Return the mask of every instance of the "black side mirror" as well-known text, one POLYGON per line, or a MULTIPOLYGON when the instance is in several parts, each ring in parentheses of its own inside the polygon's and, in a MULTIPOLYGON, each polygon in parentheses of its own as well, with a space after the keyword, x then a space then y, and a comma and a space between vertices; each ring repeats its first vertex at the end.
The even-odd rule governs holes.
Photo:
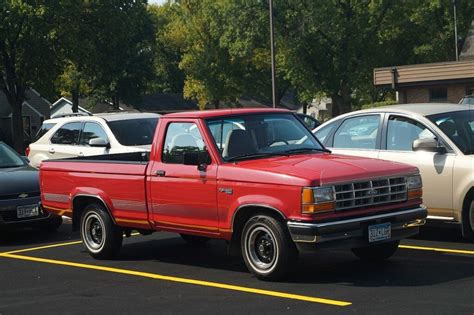
POLYGON ((413 151, 423 151, 434 152, 442 154, 447 152, 446 148, 443 146, 441 146, 436 138, 426 138, 424 139, 418 139, 414 140, 412 145, 413 151))
POLYGON ((186 165, 199 165, 199 153, 197 152, 184 152, 183 155, 183 164, 186 165))
POLYGON ((205 152, 185 152, 183 155, 183 164, 186 165, 195 165, 199 171, 206 171, 207 169, 207 165, 210 164, 210 157, 208 151, 203 151, 205 152))

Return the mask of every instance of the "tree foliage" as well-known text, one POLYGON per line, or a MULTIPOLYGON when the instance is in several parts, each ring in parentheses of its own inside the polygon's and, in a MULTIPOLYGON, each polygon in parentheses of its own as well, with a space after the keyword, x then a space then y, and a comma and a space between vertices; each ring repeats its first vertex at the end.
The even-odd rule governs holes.
POLYGON ((13 142, 15 149, 19 152, 23 150, 22 104, 25 100, 25 92, 28 87, 35 86, 44 86, 44 82, 51 82, 56 74, 56 67, 57 61, 55 48, 56 35, 54 28, 50 22, 58 8, 55 1, 40 0, 34 1, 9 0, 3 2, 0 8, 0 52, 0 68, 2 76, 0 83, 0 87, 6 96, 12 111, 13 142))

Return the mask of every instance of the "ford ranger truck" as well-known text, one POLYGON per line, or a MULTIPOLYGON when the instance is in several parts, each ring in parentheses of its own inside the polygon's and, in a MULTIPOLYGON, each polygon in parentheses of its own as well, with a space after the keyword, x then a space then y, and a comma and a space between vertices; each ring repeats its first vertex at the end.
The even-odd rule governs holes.
POLYGON ((84 246, 94 258, 105 259, 115 257, 121 248, 123 236, 129 236, 133 229, 145 235, 154 231, 178 232, 186 242, 197 244, 212 239, 228 240, 231 253, 240 252, 249 270, 260 279, 279 279, 291 270, 299 252, 331 247, 348 248, 361 259, 371 261, 382 261, 393 255, 398 248, 399 240, 417 234, 428 213, 422 203, 422 182, 417 168, 400 163, 331 154, 292 112, 284 110, 256 109, 237 109, 178 113, 166 115, 160 118, 150 153, 128 153, 43 161, 40 168, 41 200, 47 212, 72 217, 73 229, 79 229, 84 246))

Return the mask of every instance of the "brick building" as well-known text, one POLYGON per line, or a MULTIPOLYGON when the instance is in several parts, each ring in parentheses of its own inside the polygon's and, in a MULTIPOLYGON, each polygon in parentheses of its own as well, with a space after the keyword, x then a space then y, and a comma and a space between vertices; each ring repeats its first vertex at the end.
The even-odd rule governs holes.
POLYGON ((374 86, 392 86, 397 92, 397 99, 399 103, 422 103, 437 102, 458 103, 463 96, 474 94, 474 20, 471 27, 460 54, 459 61, 425 64, 379 68, 374 69, 374 86))

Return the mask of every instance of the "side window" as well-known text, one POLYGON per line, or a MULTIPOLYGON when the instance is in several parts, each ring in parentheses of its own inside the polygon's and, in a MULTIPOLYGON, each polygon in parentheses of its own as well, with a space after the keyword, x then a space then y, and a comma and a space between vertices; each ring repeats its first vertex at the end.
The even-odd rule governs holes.
POLYGON ((324 144, 328 136, 334 129, 337 124, 336 123, 331 123, 315 132, 315 134, 319 141, 324 144))
POLYGON ((380 115, 368 115, 366 116, 360 116, 346 119, 337 130, 334 136, 334 148, 364 149, 376 149, 376 143, 380 119, 380 115))
POLYGON ((81 139, 79 144, 84 146, 88 146, 91 139, 100 138, 104 139, 108 142, 108 137, 103 129, 99 124, 95 123, 85 123, 81 136, 81 139))
POLYGON ((184 154, 190 152, 203 153, 207 152, 197 125, 194 123, 172 123, 168 125, 162 156, 162 160, 164 163, 177 164, 184 164, 184 154))
POLYGON ((40 129, 35 136, 33 140, 33 142, 37 141, 38 140, 44 135, 53 127, 55 126, 55 123, 43 123, 40 129))
POLYGON ((411 119, 405 117, 395 116, 390 116, 388 123, 387 130, 387 150, 402 151, 412 151, 412 145, 414 140, 428 138, 435 138, 434 134, 422 124, 411 119))
POLYGON ((82 123, 80 122, 75 122, 73 123, 68 123, 64 125, 59 129, 56 132, 52 137, 50 142, 54 144, 73 145, 78 143, 80 131, 82 123))

